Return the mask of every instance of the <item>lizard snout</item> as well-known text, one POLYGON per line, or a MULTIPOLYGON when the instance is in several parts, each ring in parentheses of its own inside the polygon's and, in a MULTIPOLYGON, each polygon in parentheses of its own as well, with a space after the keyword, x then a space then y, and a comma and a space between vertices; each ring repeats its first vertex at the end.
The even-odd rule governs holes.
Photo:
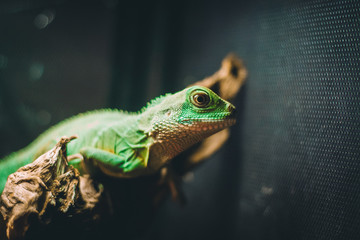
POLYGON ((231 113, 233 115, 237 114, 236 113, 236 108, 234 107, 235 106, 230 103, 228 103, 227 106, 227 111, 231 113))

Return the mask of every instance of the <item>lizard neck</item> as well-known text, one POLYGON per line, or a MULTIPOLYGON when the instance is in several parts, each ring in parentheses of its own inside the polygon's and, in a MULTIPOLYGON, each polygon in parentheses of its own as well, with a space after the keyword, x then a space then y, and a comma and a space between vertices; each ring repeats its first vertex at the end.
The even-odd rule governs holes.
POLYGON ((179 123, 170 124, 168 121, 165 125, 158 124, 158 127, 152 130, 149 135, 152 137, 153 142, 150 148, 150 158, 149 163, 151 168, 158 168, 162 166, 177 155, 196 143, 213 134, 222 129, 215 127, 210 127, 210 125, 202 123, 184 124, 177 124, 179 123))

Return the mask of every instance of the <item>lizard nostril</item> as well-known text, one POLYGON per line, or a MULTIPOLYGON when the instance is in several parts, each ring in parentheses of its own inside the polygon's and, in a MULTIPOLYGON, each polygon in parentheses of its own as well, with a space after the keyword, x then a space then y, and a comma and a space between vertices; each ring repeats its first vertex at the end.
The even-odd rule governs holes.
POLYGON ((234 106, 232 104, 228 104, 227 109, 227 110, 233 114, 235 114, 236 110, 234 106))

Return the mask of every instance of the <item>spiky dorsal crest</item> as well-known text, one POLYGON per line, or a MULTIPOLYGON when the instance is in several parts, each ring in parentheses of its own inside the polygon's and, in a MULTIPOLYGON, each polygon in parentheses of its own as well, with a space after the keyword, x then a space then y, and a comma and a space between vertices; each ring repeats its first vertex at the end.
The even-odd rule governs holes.
POLYGON ((147 109, 155 106, 159 104, 166 98, 169 96, 173 95, 169 93, 162 95, 151 100, 137 113, 142 113, 146 111, 147 109))

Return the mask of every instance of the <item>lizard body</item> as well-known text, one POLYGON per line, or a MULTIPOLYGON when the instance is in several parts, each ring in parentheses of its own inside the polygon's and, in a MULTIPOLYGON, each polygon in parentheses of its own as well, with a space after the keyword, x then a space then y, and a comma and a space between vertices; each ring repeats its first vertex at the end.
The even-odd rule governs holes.
POLYGON ((113 177, 133 177, 155 173, 170 160, 185 149, 211 135, 235 123, 234 114, 235 109, 233 105, 222 99, 208 88, 192 86, 174 94, 167 94, 151 101, 139 113, 130 113, 117 110, 98 110, 78 115, 63 121, 46 131, 27 147, 0 160, 0 192, 2 191, 8 175, 14 172, 20 167, 29 163, 53 147, 61 136, 77 135, 79 138, 70 142, 67 147, 68 156, 81 154, 81 157, 69 162, 82 173, 96 174, 100 172, 113 177))

